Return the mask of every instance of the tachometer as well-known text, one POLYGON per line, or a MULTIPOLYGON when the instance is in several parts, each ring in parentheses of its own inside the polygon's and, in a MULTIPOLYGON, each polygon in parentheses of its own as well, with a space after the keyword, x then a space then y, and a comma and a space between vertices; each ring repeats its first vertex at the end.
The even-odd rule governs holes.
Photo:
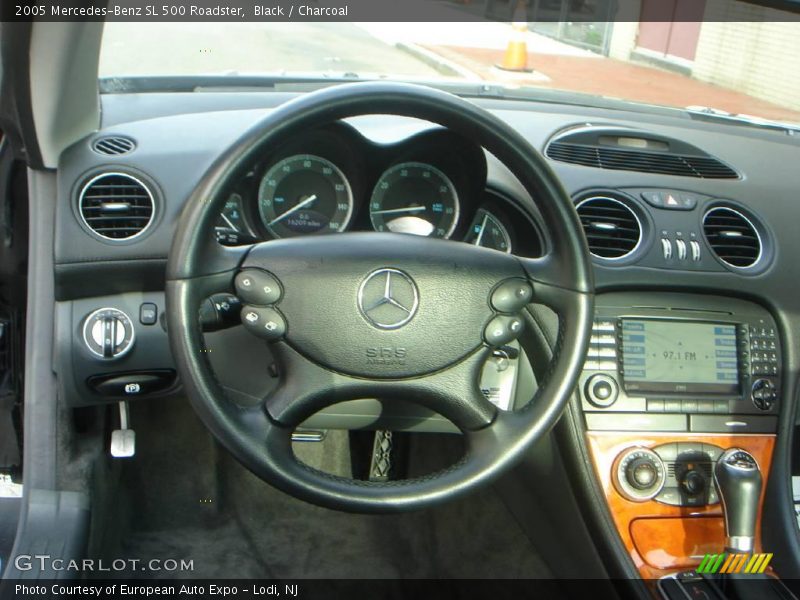
POLYGON ((493 249, 508 253, 511 253, 511 240, 508 231, 501 221, 495 215, 484 209, 479 209, 465 239, 466 242, 475 245, 493 249))
POLYGON ((342 171, 327 159, 312 155, 295 155, 283 159, 271 167, 263 177, 259 186, 258 201, 259 214, 265 227, 276 237, 288 237, 312 233, 340 232, 346 228, 350 221, 353 209, 353 197, 350 185, 342 171))
POLYGON ((375 231, 387 231, 445 238, 451 235, 457 224, 459 209, 458 195, 453 184, 443 172, 428 164, 416 162, 407 162, 396 165, 385 171, 374 188, 370 203, 370 217, 375 231))

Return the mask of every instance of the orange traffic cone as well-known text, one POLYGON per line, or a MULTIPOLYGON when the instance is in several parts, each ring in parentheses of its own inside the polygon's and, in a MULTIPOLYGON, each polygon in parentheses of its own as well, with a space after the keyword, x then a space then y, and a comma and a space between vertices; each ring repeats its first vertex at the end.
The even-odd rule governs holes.
POLYGON ((526 41, 527 27, 526 23, 512 23, 512 34, 502 61, 500 64, 494 65, 498 68, 506 71, 521 72, 531 72, 532 70, 527 66, 528 54, 526 41))

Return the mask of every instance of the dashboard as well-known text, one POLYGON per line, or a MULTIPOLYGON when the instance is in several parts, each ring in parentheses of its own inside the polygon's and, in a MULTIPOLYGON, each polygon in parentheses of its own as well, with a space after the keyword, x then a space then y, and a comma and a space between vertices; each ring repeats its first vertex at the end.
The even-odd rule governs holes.
MULTIPOLYGON (((670 111, 595 107, 474 97, 474 101, 510 124, 546 157, 574 204, 591 253, 597 294, 594 332, 569 413, 575 421, 576 470, 589 469, 586 486, 609 507, 611 523, 640 574, 654 578, 694 564, 692 555, 717 551, 723 530, 719 498, 710 478, 716 456, 734 444, 749 452, 768 473, 780 432, 792 426, 800 365, 800 298, 793 283, 800 280, 800 244, 797 237, 800 142, 788 134, 704 121, 670 111)), ((180 391, 164 322, 165 267, 176 225, 187 199, 218 156, 265 114, 297 94, 288 92, 151 93, 102 95, 102 128, 64 151, 59 164, 54 247, 56 309, 56 368, 61 394, 68 406, 100 405, 133 398, 162 398, 180 391)), ((559 232, 543 228, 538 203, 497 159, 469 139, 420 120, 374 114, 333 124, 305 133, 243 166, 212 233, 220 244, 232 246, 282 238, 376 230, 435 237, 530 257, 543 256, 559 232)), ((208 298, 201 309, 209 360, 226 392, 239 403, 257 403, 276 383, 249 376, 252 365, 271 365, 269 347, 237 327, 240 303, 232 292, 208 298)), ((428 410, 396 403, 391 415, 377 398, 342 403, 323 411, 309 427, 453 432, 452 425, 428 410)), ((492 355, 480 375, 483 393, 501 409, 512 409, 534 395, 543 357, 526 355, 510 344, 492 355)), ((546 331, 554 316, 532 310, 526 328, 546 331)))
MULTIPOLYGON (((800 156, 797 140, 776 133, 720 125, 657 113, 635 113, 591 107, 494 100, 475 100, 512 125, 546 156, 575 205, 592 255, 598 294, 634 289, 650 294, 641 301, 655 310, 706 310, 703 294, 737 296, 775 311, 778 331, 787 332, 779 321, 797 301, 784 282, 800 276, 800 265, 789 257, 795 231, 786 214, 795 214, 797 181, 789 165, 800 156), (696 295, 671 307, 655 291, 696 295)), ((222 92, 211 94, 103 94, 103 129, 70 147, 59 164, 58 215, 55 225, 55 287, 60 306, 65 395, 72 404, 109 402, 120 395, 103 393, 105 380, 138 375, 141 390, 169 391, 176 382, 163 324, 164 271, 174 228, 187 198, 216 157, 268 111, 294 95, 286 93, 242 94, 222 92), (87 316, 109 308, 121 310, 138 343, 121 334, 128 351, 112 361, 101 355, 87 316), (152 351, 142 351, 146 339, 152 351)), ((341 121, 300 135, 242 167, 212 233, 222 245, 235 245, 286 237, 339 234, 350 231, 388 231, 443 238, 530 257, 543 256, 555 232, 543 229, 536 202, 502 164, 467 137, 417 119, 374 115, 341 121)), ((237 312, 235 296, 210 300, 206 309, 220 321, 237 312)), ((261 397, 263 389, 246 389, 246 378, 234 370, 230 384, 246 397, 261 397)), ((774 351, 766 347, 752 356, 756 367, 772 368, 774 351)), ((512 389, 505 380, 485 386, 489 393, 512 389)))

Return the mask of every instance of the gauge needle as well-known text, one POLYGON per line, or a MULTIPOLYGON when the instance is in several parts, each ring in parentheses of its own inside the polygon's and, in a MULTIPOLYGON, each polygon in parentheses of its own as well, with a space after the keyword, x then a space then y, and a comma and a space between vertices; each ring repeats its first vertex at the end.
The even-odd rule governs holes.
POLYGON ((282 220, 297 211, 309 205, 314 202, 318 198, 315 194, 310 196, 282 214, 269 222, 268 225, 270 226, 282 220))
POLYGON ((372 214, 389 214, 409 212, 420 212, 428 210, 425 206, 410 206, 408 207, 372 211, 372 214))
POLYGON ((475 241, 475 246, 480 246, 485 231, 489 216, 487 212, 485 215, 481 224, 479 233, 475 241))
POLYGON ((231 229, 236 232, 239 232, 239 230, 234 224, 228 217, 228 216, 223 213, 221 213, 221 215, 222 219, 226 222, 231 229))

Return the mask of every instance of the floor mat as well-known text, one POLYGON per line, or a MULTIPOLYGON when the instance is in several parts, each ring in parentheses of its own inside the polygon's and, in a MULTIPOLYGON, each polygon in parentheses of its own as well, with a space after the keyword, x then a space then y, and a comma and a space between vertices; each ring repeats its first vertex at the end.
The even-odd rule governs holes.
MULTIPOLYGON (((552 576, 537 550, 521 530, 494 490, 488 489, 436 509, 396 515, 354 515, 320 508, 289 497, 258 479, 215 444, 185 403, 177 402, 142 409, 134 415, 137 422, 138 457, 124 464, 117 496, 121 496, 111 517, 120 532, 117 547, 106 550, 110 557, 192 560, 193 572, 127 572, 119 576, 233 578, 539 578, 552 576)), ((336 461, 330 458, 335 452, 324 452, 329 466, 336 461)), ((428 437, 425 450, 432 448, 428 437)))

